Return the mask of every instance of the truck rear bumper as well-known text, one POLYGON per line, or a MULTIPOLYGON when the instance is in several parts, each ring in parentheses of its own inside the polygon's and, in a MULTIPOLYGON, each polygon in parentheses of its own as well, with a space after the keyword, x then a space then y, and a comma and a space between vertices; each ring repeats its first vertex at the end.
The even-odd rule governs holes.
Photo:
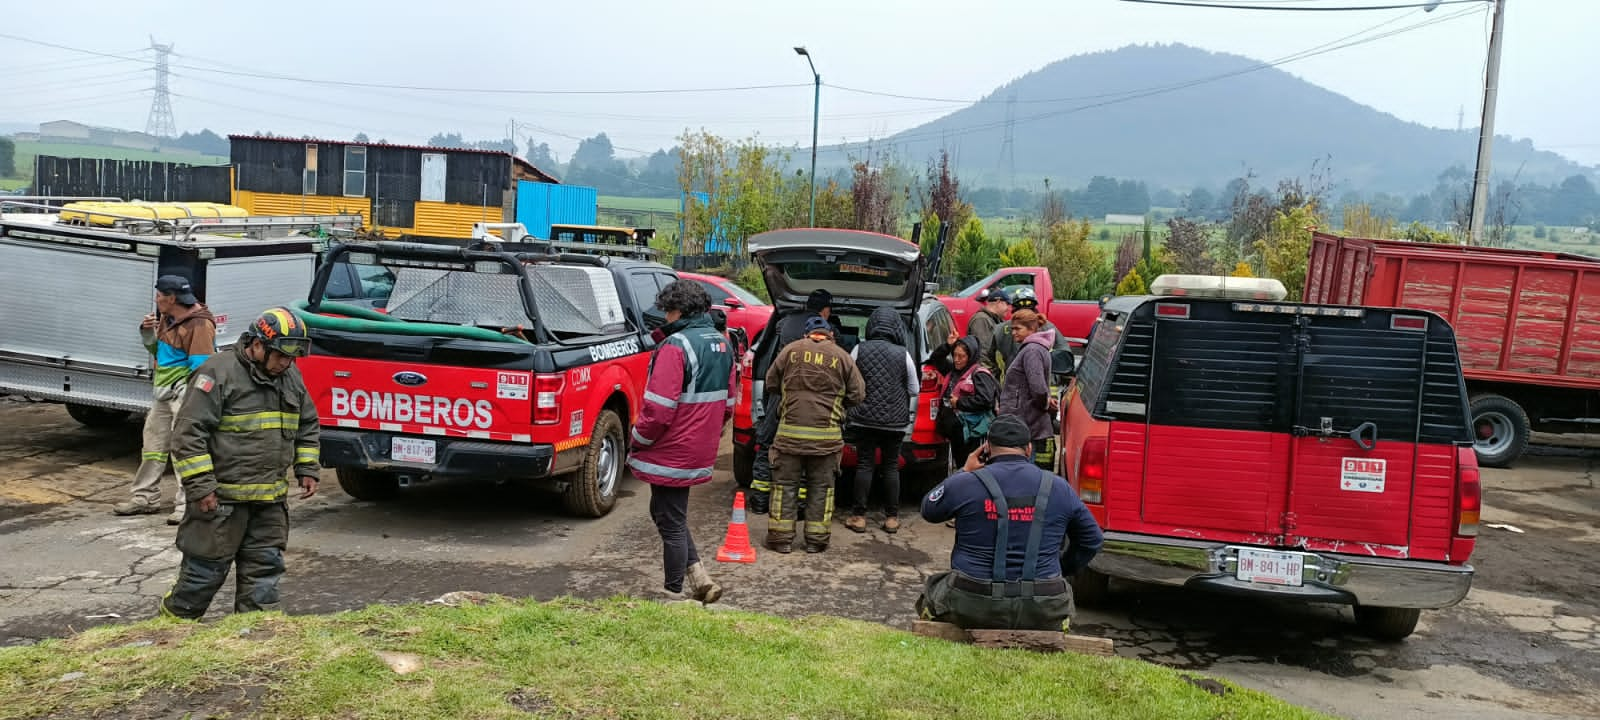
POLYGON ((1453 606, 1462 600, 1470 589, 1473 572, 1471 565, 1457 566, 1425 561, 1401 560, 1341 554, 1294 551, 1303 557, 1302 585, 1296 586, 1270 585, 1239 580, 1235 576, 1239 546, 1220 542, 1189 540, 1106 531, 1104 547, 1091 563, 1091 568, 1106 575, 1148 583, 1234 593, 1272 596, 1309 601, 1385 607, 1432 609, 1453 606))
POLYGON ((322 465, 329 468, 351 467, 407 474, 447 477, 480 476, 502 478, 540 478, 549 477, 556 454, 552 445, 545 444, 525 444, 471 440, 432 436, 420 438, 436 442, 435 463, 400 462, 391 459, 392 439, 399 434, 376 431, 335 429, 323 427, 320 436, 322 465))

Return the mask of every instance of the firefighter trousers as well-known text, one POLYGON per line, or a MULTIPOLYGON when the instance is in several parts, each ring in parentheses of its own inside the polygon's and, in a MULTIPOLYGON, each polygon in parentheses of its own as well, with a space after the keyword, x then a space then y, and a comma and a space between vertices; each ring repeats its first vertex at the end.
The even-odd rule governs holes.
POLYGON ((287 503, 222 503, 212 513, 203 513, 192 504, 179 527, 176 545, 184 553, 175 586, 160 601, 161 614, 192 620, 202 617, 227 578, 231 566, 237 565, 234 613, 276 609, 279 601, 279 583, 285 571, 283 552, 287 545, 288 525, 287 503))
POLYGON ((953 585, 955 571, 945 571, 929 577, 915 605, 919 618, 926 620, 951 623, 965 629, 996 629, 1066 631, 1075 609, 1070 584, 1060 593, 1035 595, 1024 597, 996 597, 969 591, 953 585))
POLYGON ((772 478, 775 489, 771 502, 767 542, 769 546, 793 543, 802 487, 806 490, 804 533, 807 548, 817 550, 825 549, 831 537, 831 524, 834 505, 835 475, 840 465, 840 454, 836 452, 814 456, 783 453, 775 449, 771 452, 772 478))

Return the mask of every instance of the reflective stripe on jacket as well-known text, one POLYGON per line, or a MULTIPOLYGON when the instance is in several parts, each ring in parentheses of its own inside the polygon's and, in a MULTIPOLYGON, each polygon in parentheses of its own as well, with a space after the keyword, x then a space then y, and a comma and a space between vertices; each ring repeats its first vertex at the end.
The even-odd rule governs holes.
POLYGON ((726 337, 716 330, 709 315, 700 314, 662 328, 669 333, 652 356, 644 397, 637 421, 631 433, 631 448, 627 463, 637 477, 650 484, 673 487, 691 486, 711 480, 724 425, 733 413, 737 383, 733 351, 726 337))
POLYGON ((287 497, 291 468, 295 476, 318 477, 320 467, 318 414, 297 370, 292 367, 276 379, 257 369, 244 355, 248 341, 241 339, 232 351, 212 356, 196 371, 173 428, 172 462, 190 502, 215 492, 221 502, 280 502, 287 497))
POLYGON ((826 455, 843 449, 842 426, 846 410, 862 402, 866 393, 864 382, 849 354, 830 340, 815 340, 808 336, 792 343, 780 350, 765 379, 768 388, 779 388, 778 426, 772 446, 781 452, 797 455, 826 455))

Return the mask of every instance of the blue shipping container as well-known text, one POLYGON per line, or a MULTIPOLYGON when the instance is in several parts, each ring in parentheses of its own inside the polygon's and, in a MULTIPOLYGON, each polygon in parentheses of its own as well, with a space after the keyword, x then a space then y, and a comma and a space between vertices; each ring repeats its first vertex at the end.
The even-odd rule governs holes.
POLYGON ((595 188, 589 187, 543 183, 522 180, 517 183, 516 209, 515 218, 531 234, 539 238, 549 239, 551 225, 556 224, 593 225, 597 223, 598 194, 595 188))

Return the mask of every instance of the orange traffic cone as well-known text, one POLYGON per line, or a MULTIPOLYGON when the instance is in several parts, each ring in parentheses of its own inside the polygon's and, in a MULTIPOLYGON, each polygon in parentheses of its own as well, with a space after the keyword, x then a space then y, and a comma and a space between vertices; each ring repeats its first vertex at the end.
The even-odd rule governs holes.
POLYGON ((746 520, 744 492, 736 492, 733 505, 732 518, 728 527, 724 542, 717 554, 716 559, 721 562, 755 563, 756 559, 755 551, 751 545, 746 520))

